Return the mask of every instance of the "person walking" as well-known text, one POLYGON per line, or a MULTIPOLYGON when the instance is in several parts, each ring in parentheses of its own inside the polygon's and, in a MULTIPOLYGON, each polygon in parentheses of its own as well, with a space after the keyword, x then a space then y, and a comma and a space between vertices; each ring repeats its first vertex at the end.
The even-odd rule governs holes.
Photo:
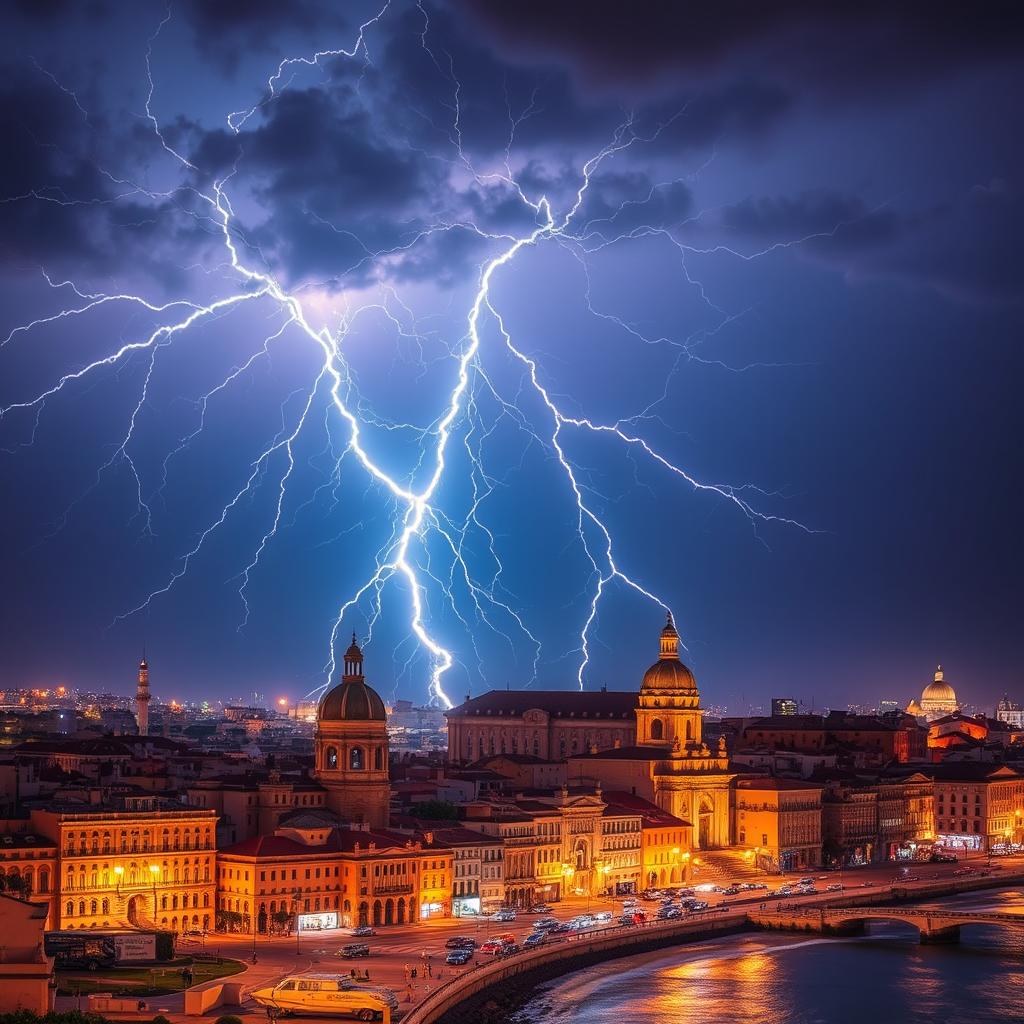
POLYGON ((404 968, 404 974, 406 983, 408 984, 410 977, 410 965, 407 963, 405 963, 404 968))

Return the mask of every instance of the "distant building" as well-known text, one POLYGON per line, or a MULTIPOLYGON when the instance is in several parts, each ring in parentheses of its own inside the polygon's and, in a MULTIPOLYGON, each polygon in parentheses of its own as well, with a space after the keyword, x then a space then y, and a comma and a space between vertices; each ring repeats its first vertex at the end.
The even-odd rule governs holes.
POLYGON ((798 714, 798 703, 795 699, 788 697, 780 697, 771 699, 771 716, 794 715, 798 714))
POLYGON ((745 778, 737 780, 735 792, 735 826, 738 845, 753 851, 756 864, 767 869, 787 871, 818 867, 822 861, 822 786, 797 780, 768 778, 764 779, 745 778))
POLYGON ((1006 694, 998 703, 995 716, 997 720, 1003 722, 1008 725, 1019 728, 1024 727, 1024 705, 1010 700, 1006 694))
POLYGON ((911 700, 906 709, 907 713, 917 717, 923 717, 931 720, 944 717, 960 710, 960 706, 953 687, 945 681, 944 674, 940 664, 935 673, 932 682, 924 688, 920 700, 911 700))
POLYGON ((148 720, 150 696, 148 664, 144 656, 139 665, 136 698, 136 715, 139 735, 144 736, 148 735, 148 720))

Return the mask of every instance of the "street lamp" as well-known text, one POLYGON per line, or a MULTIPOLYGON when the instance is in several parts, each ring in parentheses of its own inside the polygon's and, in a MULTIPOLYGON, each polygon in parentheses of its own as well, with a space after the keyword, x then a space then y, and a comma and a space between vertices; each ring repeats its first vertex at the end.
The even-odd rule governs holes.
POLYGON ((119 897, 120 891, 121 877, 125 871, 122 865, 116 865, 114 868, 114 872, 116 880, 116 893, 119 897))
POLYGON ((567 888, 571 883, 571 881, 575 873, 575 869, 571 864, 563 863, 561 869, 564 880, 563 887, 563 896, 566 892, 567 888))
POLYGON ((300 903, 300 897, 298 891, 292 895, 292 906, 293 924, 295 929, 296 943, 296 956, 301 955, 300 942, 300 936, 298 915, 298 911, 300 903))
POLYGON ((688 880, 688 875, 689 865, 691 858, 691 853, 687 851, 682 854, 681 859, 683 863, 683 880, 685 884, 688 880))

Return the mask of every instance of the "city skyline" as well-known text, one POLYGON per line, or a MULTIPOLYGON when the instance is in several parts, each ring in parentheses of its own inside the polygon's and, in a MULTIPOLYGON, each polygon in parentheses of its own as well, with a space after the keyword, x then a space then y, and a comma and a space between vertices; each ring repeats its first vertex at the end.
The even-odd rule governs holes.
POLYGON ((1004 693, 1019 701, 1020 533, 1015 517, 1023 283, 1014 245, 1024 218, 1013 96, 1021 90, 1020 25, 965 13, 932 14, 927 33, 880 3, 853 15, 802 4, 740 24, 712 11, 686 15, 645 3, 625 26, 612 5, 593 5, 581 31, 539 3, 513 18, 499 4, 379 3, 345 9, 303 2, 300 14, 262 5, 225 14, 210 5, 17 5, 9 14, 0 110, 3 135, 20 155, 0 176, 3 316, 0 325, 0 442, 2 594, 0 685, 130 690, 142 649, 153 659, 153 696, 195 701, 254 691, 295 700, 338 679, 332 669, 353 632, 365 643, 368 678, 385 698, 442 704, 490 689, 633 689, 651 658, 651 638, 670 608, 706 703, 737 711, 786 695, 823 708, 916 698, 941 662, 963 702, 991 710, 1004 693))

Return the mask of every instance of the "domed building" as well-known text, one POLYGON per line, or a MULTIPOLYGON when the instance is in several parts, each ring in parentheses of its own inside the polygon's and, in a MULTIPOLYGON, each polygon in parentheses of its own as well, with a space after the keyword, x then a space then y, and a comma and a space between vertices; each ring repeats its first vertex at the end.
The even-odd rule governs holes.
POLYGON ((957 712, 960 706, 953 687, 945 681, 941 665, 939 665, 930 684, 925 687, 919 701, 912 700, 907 708, 907 712, 918 717, 923 716, 929 720, 933 720, 957 712))
POLYGON ((670 612, 660 636, 659 658, 643 675, 636 714, 636 743, 672 746, 678 741, 683 747, 700 746, 702 713, 699 706, 699 693, 693 672, 679 659, 679 637, 670 612))
POLYGON ((366 824, 373 828, 388 827, 390 791, 388 767, 388 742, 385 705, 377 692, 366 684, 363 672, 363 654, 353 634, 352 644, 345 653, 343 681, 324 694, 318 707, 315 740, 315 776, 327 792, 326 804, 345 823, 366 824))

